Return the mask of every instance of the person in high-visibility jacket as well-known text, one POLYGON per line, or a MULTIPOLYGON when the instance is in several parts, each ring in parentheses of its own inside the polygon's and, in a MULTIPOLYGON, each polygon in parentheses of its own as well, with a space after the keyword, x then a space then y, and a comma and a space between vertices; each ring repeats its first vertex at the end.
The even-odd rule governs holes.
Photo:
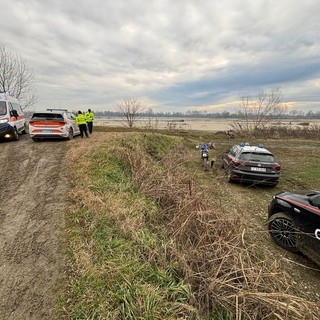
POLYGON ((85 115, 83 115, 81 111, 78 111, 78 114, 76 118, 76 123, 78 126, 80 130, 80 135, 82 139, 84 135, 85 134, 88 139, 89 136, 87 130, 87 124, 86 120, 85 115))
POLYGON ((93 129, 93 125, 94 115, 91 110, 92 109, 88 109, 88 110, 85 114, 85 116, 87 123, 90 135, 91 134, 92 134, 93 129))

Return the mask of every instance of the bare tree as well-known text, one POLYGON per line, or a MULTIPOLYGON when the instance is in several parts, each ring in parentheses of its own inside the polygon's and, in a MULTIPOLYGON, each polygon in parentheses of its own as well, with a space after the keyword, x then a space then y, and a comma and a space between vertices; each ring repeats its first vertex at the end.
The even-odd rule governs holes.
POLYGON ((0 90, 12 94, 20 101, 24 110, 37 102, 37 98, 35 93, 34 80, 33 72, 27 68, 26 60, 21 57, 20 55, 16 55, 8 51, 4 46, 0 46, 0 90))
POLYGON ((241 130, 252 131, 256 129, 261 129, 268 125, 272 122, 280 119, 286 113, 287 109, 286 105, 282 103, 282 95, 279 89, 268 91, 260 91, 257 97, 253 99, 249 96, 242 96, 241 101, 239 115, 243 120, 243 122, 235 122, 233 126, 236 129, 241 130))
POLYGON ((144 111, 145 107, 144 103, 140 100, 132 99, 124 99, 123 101, 117 104, 116 103, 116 108, 119 110, 126 125, 131 128, 133 127, 137 120, 141 115, 142 112, 144 111))

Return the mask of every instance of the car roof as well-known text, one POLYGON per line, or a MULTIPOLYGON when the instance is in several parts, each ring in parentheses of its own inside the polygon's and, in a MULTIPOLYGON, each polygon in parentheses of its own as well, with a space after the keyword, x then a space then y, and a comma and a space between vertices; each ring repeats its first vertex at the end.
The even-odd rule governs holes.
POLYGON ((240 151, 241 149, 241 153, 244 152, 254 152, 270 154, 272 155, 272 153, 263 147, 255 146, 244 146, 236 145, 236 146, 240 151))
POLYGON ((33 114, 40 114, 38 113, 46 114, 53 113, 57 114, 61 114, 67 112, 71 112, 65 109, 45 109, 47 110, 37 111, 33 112, 33 114))
POLYGON ((258 146, 245 146, 243 147, 239 147, 243 150, 241 151, 248 152, 253 152, 268 153, 272 153, 270 152, 266 149, 258 146))

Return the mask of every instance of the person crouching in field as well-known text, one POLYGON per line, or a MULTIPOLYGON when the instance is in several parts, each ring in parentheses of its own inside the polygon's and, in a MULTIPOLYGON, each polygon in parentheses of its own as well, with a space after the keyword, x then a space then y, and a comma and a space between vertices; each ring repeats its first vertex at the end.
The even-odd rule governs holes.
POLYGON ((94 115, 91 110, 92 109, 88 109, 88 110, 85 114, 85 116, 87 123, 90 135, 91 134, 92 134, 93 129, 93 125, 94 115))
POLYGON ((78 114, 76 118, 76 123, 78 126, 80 130, 80 135, 82 139, 83 137, 84 133, 88 139, 89 136, 87 130, 87 124, 85 116, 83 115, 81 111, 78 111, 78 114))

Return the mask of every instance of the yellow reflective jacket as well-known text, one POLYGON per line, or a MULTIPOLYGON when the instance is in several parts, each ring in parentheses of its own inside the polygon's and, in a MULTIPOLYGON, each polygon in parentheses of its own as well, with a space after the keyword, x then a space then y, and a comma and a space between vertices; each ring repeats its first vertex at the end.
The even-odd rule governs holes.
POLYGON ((76 118, 76 124, 78 125, 82 124, 86 124, 86 120, 85 115, 81 114, 78 114, 76 118))
POLYGON ((94 118, 94 114, 92 112, 88 112, 88 110, 85 114, 86 121, 89 122, 93 122, 94 118))

